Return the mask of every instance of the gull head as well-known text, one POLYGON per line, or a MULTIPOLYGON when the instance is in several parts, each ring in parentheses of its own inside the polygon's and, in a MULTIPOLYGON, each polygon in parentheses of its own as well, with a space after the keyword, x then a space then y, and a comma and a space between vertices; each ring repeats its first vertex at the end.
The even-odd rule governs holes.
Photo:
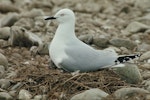
POLYGON ((65 8, 67 9, 62 9, 57 12, 54 16, 46 18, 45 20, 54 20, 54 19, 58 21, 60 23, 74 22, 75 22, 75 16, 73 11, 69 9, 65 8))

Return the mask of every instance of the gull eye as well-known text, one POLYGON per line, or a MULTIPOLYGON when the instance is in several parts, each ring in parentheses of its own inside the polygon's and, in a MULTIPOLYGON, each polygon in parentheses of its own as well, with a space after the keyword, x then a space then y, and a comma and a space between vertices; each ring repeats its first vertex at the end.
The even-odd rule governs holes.
POLYGON ((63 13, 61 14, 60 15, 60 16, 64 16, 66 14, 63 13))

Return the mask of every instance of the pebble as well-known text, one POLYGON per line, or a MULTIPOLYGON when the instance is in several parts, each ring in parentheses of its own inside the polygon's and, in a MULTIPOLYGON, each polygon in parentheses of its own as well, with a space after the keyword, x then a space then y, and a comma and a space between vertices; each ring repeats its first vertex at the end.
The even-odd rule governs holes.
POLYGON ((32 9, 31 11, 24 12, 19 16, 27 18, 33 18, 34 19, 36 17, 40 16, 44 16, 44 12, 40 9, 34 9, 36 8, 32 9))
POLYGON ((28 30, 32 29, 34 26, 34 20, 30 18, 22 18, 20 19, 13 25, 17 26, 22 27, 28 30))
POLYGON ((132 41, 127 39, 117 38, 113 38, 108 42, 111 44, 118 47, 126 47, 128 49, 133 49, 138 46, 137 45, 136 43, 132 41))
POLYGON ((118 75, 119 73, 119 77, 120 76, 123 81, 124 79, 127 83, 136 84, 137 84, 142 81, 142 77, 138 67, 134 64, 127 63, 126 65, 125 63, 125 67, 120 67, 114 68, 114 70, 118 75))
POLYGON ((83 92, 72 97, 70 100, 101 100, 107 96, 109 95, 109 94, 97 88, 92 88, 94 89, 87 90, 83 92))
POLYGON ((150 25, 150 13, 149 13, 145 15, 136 19, 138 21, 144 24, 149 25, 150 25))
POLYGON ((4 28, 0 28, 0 39, 8 40, 8 39, 10 36, 10 27, 2 27, 4 28))
POLYGON ((2 27, 7 26, 12 27, 10 26, 15 25, 13 24, 19 20, 19 15, 16 13, 10 13, 8 14, 4 17, 1 19, 1 25, 0 26, 2 27))
POLYGON ((78 37, 79 39, 87 44, 91 44, 93 41, 93 35, 91 34, 84 34, 86 35, 81 35, 78 37))
POLYGON ((18 8, 12 4, 0 3, 0 12, 4 13, 13 12, 20 12, 18 8))
POLYGON ((146 51, 148 52, 143 53, 140 58, 140 61, 142 61, 150 59, 150 51, 146 51))
POLYGON ((135 7, 138 7, 145 11, 147 11, 145 10, 150 8, 150 0, 146 0, 142 1, 140 0, 136 0, 135 3, 135 7))
POLYGON ((48 100, 47 95, 36 95, 35 97, 34 95, 34 100, 48 100))
POLYGON ((126 28, 125 30, 129 32, 134 33, 140 32, 143 31, 141 32, 145 31, 150 28, 150 27, 146 25, 139 22, 134 21, 136 22, 131 22, 126 28))
POLYGON ((141 43, 140 45, 139 43, 137 50, 141 52, 143 52, 150 51, 150 45, 146 43, 141 43))
POLYGON ((26 47, 30 47, 34 45, 38 45, 42 44, 42 40, 36 35, 35 34, 28 31, 24 28, 18 26, 15 26, 11 27, 10 45, 11 44, 13 46, 18 46, 22 47, 20 46, 26 47))
POLYGON ((96 46, 100 47, 105 48, 108 46, 109 42, 109 38, 107 36, 103 35, 98 35, 100 36, 96 36, 93 38, 93 42, 96 46))
POLYGON ((2 65, 0 65, 0 79, 4 77, 5 73, 5 67, 2 65))
POLYGON ((3 65, 5 68, 6 70, 8 66, 8 61, 6 57, 2 54, 0 52, 0 65, 3 65))
POLYGON ((30 100, 32 97, 33 96, 29 93, 30 92, 24 89, 21 89, 18 96, 18 99, 25 100, 30 100))
POLYGON ((12 82, 8 79, 0 79, 0 87, 3 89, 8 89, 9 86, 10 88, 11 83, 12 82))
POLYGON ((44 43, 40 45, 39 46, 37 49, 38 54, 45 55, 49 55, 49 49, 48 51, 49 43, 44 43))
POLYGON ((13 100, 13 98, 9 93, 5 92, 0 92, 0 100, 13 100))
POLYGON ((150 71, 144 71, 143 73, 142 71, 142 76, 144 80, 149 79, 150 79, 150 71))
MULTIPOLYGON (((134 96, 136 94, 136 95, 139 94, 145 94, 145 95, 150 92, 141 88, 131 87, 127 87, 129 88, 123 88, 119 89, 114 92, 114 96, 115 96, 117 100, 128 100, 129 97, 134 96), (126 99, 123 99, 124 98, 126 99), (134 95, 133 95, 133 94, 134 94, 134 95)), ((135 100, 140 100, 137 96, 138 99, 135 100)))

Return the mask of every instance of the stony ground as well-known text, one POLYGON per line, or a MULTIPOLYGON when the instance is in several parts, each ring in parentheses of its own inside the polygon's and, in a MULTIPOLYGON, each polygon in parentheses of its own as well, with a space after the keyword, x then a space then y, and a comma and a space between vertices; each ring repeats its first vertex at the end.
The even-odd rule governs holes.
MULTIPOLYGON (((110 95, 104 99, 113 100, 117 100, 117 99, 114 95, 117 90, 122 88, 129 87, 134 87, 142 89, 145 89, 146 93, 150 92, 150 51, 150 1, 148 0, 79 0, 19 0, 0 0, 0 53, 6 57, 1 57, 0 65, 0 95, 9 95, 11 99, 21 99, 23 98, 37 100, 69 100, 73 96, 85 90, 92 88, 97 88, 101 89, 110 95), (90 45, 98 49, 103 49, 109 47, 115 49, 118 54, 124 54, 141 53, 141 57, 135 65, 136 67, 131 73, 136 72, 139 73, 127 77, 132 80, 137 79, 133 82, 121 77, 122 74, 118 73, 112 69, 104 69, 94 72, 82 73, 74 75, 68 72, 65 72, 57 68, 53 68, 50 58, 48 54, 47 44, 49 44, 55 33, 58 23, 54 22, 51 22, 50 25, 43 19, 43 16, 51 16, 55 14, 58 10, 64 8, 68 8, 72 9, 75 13, 76 17, 76 29, 75 27, 76 34, 81 40, 90 45), (29 38, 31 35, 28 34, 32 34, 41 37, 36 40, 30 40, 29 38), (35 99, 39 97, 37 95, 43 96, 43 99, 35 99), (21 96, 26 93, 28 97, 21 96), (6 58, 9 62, 7 64, 6 58), (23 34, 23 38, 20 36, 23 34)), ((133 94, 129 96, 125 96, 119 99, 126 100, 150 100, 150 96, 142 93, 137 93, 133 94)), ((126 74, 130 73, 130 68, 126 74)), ((127 69, 121 70, 123 71, 127 69)))

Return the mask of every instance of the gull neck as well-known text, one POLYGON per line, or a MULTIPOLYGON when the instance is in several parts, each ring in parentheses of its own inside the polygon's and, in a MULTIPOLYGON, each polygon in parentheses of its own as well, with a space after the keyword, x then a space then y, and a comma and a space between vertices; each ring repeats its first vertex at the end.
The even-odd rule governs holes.
POLYGON ((54 39, 55 38, 66 39, 71 39, 69 38, 73 39, 75 36, 76 38, 75 33, 75 23, 72 21, 68 22, 60 23, 56 31, 54 39))

